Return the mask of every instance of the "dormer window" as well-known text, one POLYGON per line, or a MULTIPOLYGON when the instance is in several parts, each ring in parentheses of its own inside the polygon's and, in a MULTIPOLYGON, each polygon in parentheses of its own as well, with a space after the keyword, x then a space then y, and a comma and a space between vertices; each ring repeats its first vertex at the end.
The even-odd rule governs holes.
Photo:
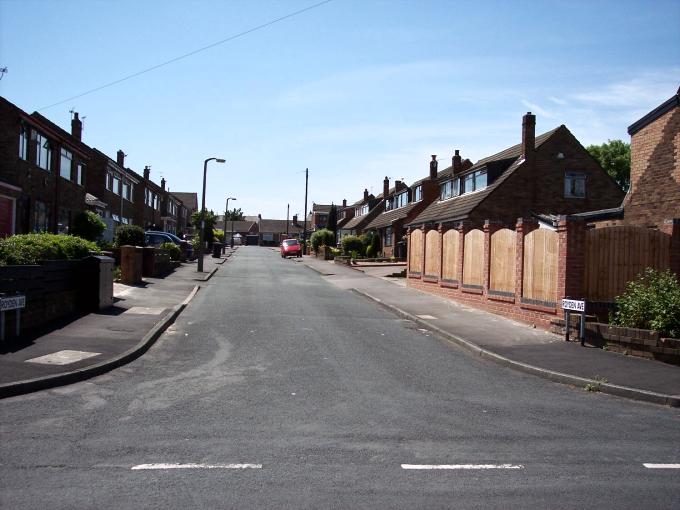
POLYGON ((460 193, 460 179, 456 178, 457 179, 452 179, 445 182, 440 185, 440 200, 445 200, 452 197, 458 196, 460 193))
POLYGON ((407 191, 399 194, 394 197, 394 209, 406 206, 408 203, 408 193, 407 191))
POLYGON ((420 185, 413 188, 413 202, 417 202, 421 200, 422 200, 422 185, 420 185))
POLYGON ((482 169, 468 174, 463 176, 464 182, 464 193, 468 193, 474 191, 480 190, 486 188, 487 184, 487 173, 486 169, 482 169))

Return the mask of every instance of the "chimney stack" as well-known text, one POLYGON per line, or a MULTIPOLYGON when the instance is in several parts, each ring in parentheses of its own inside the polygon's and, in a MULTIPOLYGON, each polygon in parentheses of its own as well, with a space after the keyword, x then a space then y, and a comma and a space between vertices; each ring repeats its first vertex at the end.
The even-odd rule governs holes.
POLYGON ((74 116, 71 122, 71 129, 72 127, 71 133, 73 137, 79 141, 81 141, 82 137, 82 122, 79 118, 78 112, 74 112, 74 116))
POLYGON ((161 188, 164 192, 165 191, 166 181, 163 177, 161 180, 161 188))
POLYGON ((384 180, 383 191, 383 198, 385 198, 386 199, 389 193, 389 178, 386 176, 384 180))
POLYGON ((149 180, 150 178, 150 166, 146 165, 144 169, 143 174, 145 180, 149 180))
POLYGON ((438 165, 438 163, 436 159, 436 155, 431 155, 432 161, 431 159, 430 166, 430 179, 434 181, 437 177, 438 165))
POLYGON ((522 130, 522 153, 525 160, 531 157, 535 149, 535 127, 536 117, 530 112, 523 116, 522 130))
POLYGON ((453 175, 455 175, 459 173, 462 169, 462 159, 459 153, 459 151, 457 148, 454 152, 454 157, 453 155, 452 161, 453 175))
POLYGON ((364 191, 364 201, 368 200, 369 196, 368 190, 366 188, 364 191))
POLYGON ((298 217, 296 213, 294 216, 293 214, 293 222, 292 220, 293 225, 298 225, 298 217))
POLYGON ((122 150, 118 150, 117 153, 117 163, 120 167, 124 168, 125 154, 122 150))
POLYGON ((345 199, 343 199, 342 206, 345 207, 347 206, 347 200, 345 199))

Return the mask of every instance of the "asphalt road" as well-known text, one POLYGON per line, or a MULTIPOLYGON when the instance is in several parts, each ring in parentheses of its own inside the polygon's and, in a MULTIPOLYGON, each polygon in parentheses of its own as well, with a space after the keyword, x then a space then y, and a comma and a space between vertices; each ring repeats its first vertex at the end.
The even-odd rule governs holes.
POLYGON ((562 386, 481 361, 348 291, 336 287, 295 260, 283 260, 271 249, 244 247, 222 267, 150 351, 131 364, 88 382, 0 401, 0 507, 16 509, 133 508, 556 508, 637 509, 680 508, 680 469, 649 469, 644 464, 680 464, 680 411, 562 386), (408 469, 404 467, 444 466, 448 469, 408 469))

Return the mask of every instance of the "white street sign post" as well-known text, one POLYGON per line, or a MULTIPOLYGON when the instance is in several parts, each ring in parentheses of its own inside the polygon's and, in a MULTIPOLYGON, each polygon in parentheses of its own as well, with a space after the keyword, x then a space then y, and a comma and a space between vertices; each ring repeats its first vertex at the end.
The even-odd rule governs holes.
POLYGON ((565 314, 565 341, 569 341, 570 319, 571 311, 580 312, 580 324, 579 333, 581 346, 584 346, 585 340, 585 316, 586 304, 585 300, 563 299, 561 304, 565 314))
POLYGON ((26 301, 26 295, 19 295, 7 296, 0 294, 0 341, 5 341, 5 312, 9 310, 16 310, 16 320, 15 333, 18 337, 20 333, 20 321, 21 309, 25 307, 26 301))

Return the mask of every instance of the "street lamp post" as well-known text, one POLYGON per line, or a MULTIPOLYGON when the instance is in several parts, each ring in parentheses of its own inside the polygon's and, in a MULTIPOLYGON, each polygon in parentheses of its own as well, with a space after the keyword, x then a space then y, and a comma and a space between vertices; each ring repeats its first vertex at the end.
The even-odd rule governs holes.
POLYGON ((202 190, 201 222, 199 235, 200 251, 197 262, 198 264, 197 271, 202 273, 203 269, 204 245, 205 210, 205 195, 206 185, 207 163, 214 160, 218 163, 226 163, 225 159, 213 157, 214 158, 209 158, 204 161, 203 183, 202 190))
MULTIPOLYGON (((223 249, 223 253, 225 253, 226 249, 226 237, 227 217, 229 200, 233 200, 236 201, 236 198, 232 197, 228 197, 227 199, 226 197, 225 213, 224 220, 224 230, 223 249)), ((233 229, 233 217, 232 219, 232 231, 233 229)), ((232 239, 233 237, 233 230, 232 232, 232 239)))

